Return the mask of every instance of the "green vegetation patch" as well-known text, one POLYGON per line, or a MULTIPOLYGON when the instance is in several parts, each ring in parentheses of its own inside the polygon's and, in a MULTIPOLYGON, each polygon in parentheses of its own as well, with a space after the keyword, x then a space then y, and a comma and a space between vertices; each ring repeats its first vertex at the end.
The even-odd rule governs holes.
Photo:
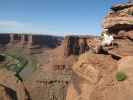
POLYGON ((4 55, 5 59, 4 64, 3 62, 0 66, 0 68, 5 68, 16 73, 17 74, 21 73, 23 70, 24 69, 28 67, 28 69, 32 69, 30 70, 35 71, 38 65, 38 61, 37 58, 39 58, 35 55, 33 55, 27 54, 27 53, 24 49, 16 48, 12 48, 5 51, 6 52, 1 52, 0 54, 3 58, 4 55))
POLYGON ((27 77, 27 75, 31 75, 32 73, 33 72, 34 72, 39 65, 40 64, 38 60, 38 55, 32 55, 26 52, 28 51, 26 49, 18 48, 11 48, 9 49, 8 49, 4 51, 0 52, 1 61, 0 65, 0 69, 5 68, 10 71, 14 72, 14 73, 16 76, 17 77, 21 80, 25 80, 27 77))
POLYGON ((0 54, 1 55, 6 57, 7 59, 7 63, 6 61, 5 67, 9 70, 16 72, 16 74, 19 74, 28 63, 27 59, 24 58, 24 57, 17 55, 7 54, 9 53, 2 53, 4 54, 0 54))
POLYGON ((127 77, 125 73, 123 72, 117 72, 116 75, 116 79, 119 81, 124 81, 127 77))

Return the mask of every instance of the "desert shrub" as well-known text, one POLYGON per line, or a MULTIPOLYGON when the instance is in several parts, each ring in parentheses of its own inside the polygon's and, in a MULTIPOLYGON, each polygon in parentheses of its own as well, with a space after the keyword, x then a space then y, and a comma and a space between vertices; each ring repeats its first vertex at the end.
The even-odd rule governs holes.
POLYGON ((119 81, 124 81, 127 77, 125 73, 123 72, 117 72, 116 75, 116 79, 119 81))

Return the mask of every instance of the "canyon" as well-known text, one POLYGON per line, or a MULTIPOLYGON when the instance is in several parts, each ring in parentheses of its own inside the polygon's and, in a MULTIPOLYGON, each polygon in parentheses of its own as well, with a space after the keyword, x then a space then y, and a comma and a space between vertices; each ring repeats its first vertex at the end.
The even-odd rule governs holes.
POLYGON ((113 100, 133 100, 133 94, 132 96, 133 88, 133 77, 132 79, 133 68, 132 64, 133 60, 133 2, 126 3, 118 4, 112 6, 110 10, 104 19, 102 26, 102 31, 100 36, 91 36, 87 35, 81 36, 74 36, 74 35, 62 37, 45 35, 21 34, 14 33, 8 34, 0 33, 0 53, 3 53, 22 56, 29 62, 20 73, 19 79, 14 72, 10 70, 5 68, 5 65, 14 62, 16 62, 6 58, 4 59, 2 55, 0 57, 0 74, 0 100, 113 100), (106 47, 107 52, 95 52, 100 44, 102 40, 103 34, 113 35, 114 39, 112 44, 106 47), (118 81, 116 78, 116 74, 119 72, 123 72, 128 77, 123 81, 118 81))

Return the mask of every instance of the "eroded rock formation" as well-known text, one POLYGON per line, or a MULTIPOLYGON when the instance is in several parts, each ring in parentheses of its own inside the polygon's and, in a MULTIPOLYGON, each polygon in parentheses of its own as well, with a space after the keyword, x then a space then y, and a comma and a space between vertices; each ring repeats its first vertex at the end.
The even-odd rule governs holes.
POLYGON ((9 88, 3 85, 0 85, 0 100, 17 100, 16 96, 17 98, 16 93, 16 92, 9 88))
MULTIPOLYGON (((133 80, 132 76, 133 70, 132 64, 133 60, 133 42, 132 38, 133 34, 133 22, 132 24, 133 18, 133 2, 128 3, 120 4, 112 6, 111 10, 105 18, 104 20, 103 27, 103 32, 114 36, 114 40, 112 44, 113 45, 107 46, 107 48, 108 54, 95 54, 91 52, 85 52, 84 54, 80 55, 78 60, 72 67, 73 70, 75 74, 75 76, 73 75, 72 81, 69 88, 68 92, 72 93, 76 99, 77 100, 113 100, 111 99, 118 100, 127 100, 125 99, 132 100, 133 98, 132 94, 133 88, 131 84, 132 84, 133 80), (120 71, 124 72, 127 76, 128 78, 125 80, 121 82, 118 81, 116 77, 116 73, 118 72, 120 71), (110 56, 111 53, 115 55, 119 55, 122 59, 115 59, 111 54, 110 56)), ((74 99, 72 95, 67 95, 67 100, 72 100, 74 99)), ((90 43, 94 43, 96 45, 97 45, 95 41, 94 40, 90 43)))
POLYGON ((66 56, 70 56, 68 55, 74 54, 78 55, 79 53, 79 44, 78 43, 79 37, 75 36, 67 36, 66 38, 65 36, 64 45, 64 52, 65 50, 64 55, 66 56))
POLYGON ((108 15, 105 17, 103 25, 104 30, 106 30, 109 34, 113 33, 111 34, 121 35, 119 34, 123 31, 127 37, 129 35, 125 33, 128 33, 126 32, 132 31, 133 27, 133 2, 129 3, 126 3, 113 5, 111 9, 113 10, 109 11, 108 15))
POLYGON ((25 90, 26 89, 23 83, 15 76, 13 72, 8 71, 5 69, 1 69, 0 72, 0 77, 1 75, 0 82, 0 96, 1 100, 30 100, 25 90))
POLYGON ((83 53, 84 53, 90 49, 90 47, 95 47, 98 41, 98 37, 92 36, 66 36, 64 40, 64 55, 66 56, 75 55, 79 55, 83 53))
MULTIPOLYGON (((104 95, 99 93, 101 92, 97 90, 101 87, 102 87, 101 84, 103 84, 103 87, 107 85, 105 84, 110 84, 111 80, 112 80, 111 76, 113 72, 117 69, 116 61, 110 56, 102 54, 96 54, 89 52, 87 52, 81 55, 80 56, 78 60, 72 67, 72 68, 76 75, 74 75, 72 79, 73 79, 72 83, 75 87, 70 91, 77 91, 73 94, 80 100, 97 100, 93 98, 92 96, 94 93, 96 98, 97 94, 95 94, 95 92, 100 94, 99 95, 101 96, 98 100, 102 100, 102 97, 104 95)), ((68 97, 72 95, 68 95, 67 99, 68 98, 72 98, 73 97, 68 97)), ((73 99, 69 99, 67 100, 71 100, 73 99)), ((101 91, 103 90, 101 89, 100 89, 101 91)), ((71 86, 70 84, 70 86, 69 89, 71 86)))
POLYGON ((133 2, 129 2, 131 3, 125 3, 113 5, 111 9, 105 18, 103 24, 103 33, 112 34, 114 37, 114 44, 117 44, 117 46, 112 48, 110 51, 114 52, 122 56, 133 55, 133 2))

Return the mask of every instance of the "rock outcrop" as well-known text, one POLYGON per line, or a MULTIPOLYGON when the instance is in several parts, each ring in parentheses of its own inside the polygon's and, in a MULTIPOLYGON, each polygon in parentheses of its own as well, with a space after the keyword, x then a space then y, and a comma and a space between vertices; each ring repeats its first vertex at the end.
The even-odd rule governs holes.
POLYGON ((72 54, 78 55, 79 53, 79 44, 78 43, 79 37, 75 36, 67 36, 66 38, 65 36, 64 45, 64 55, 67 56, 71 55, 72 54))
POLYGON ((71 55, 79 55, 84 53, 89 50, 90 50, 90 47, 95 47, 97 44, 99 39, 98 38, 100 37, 92 36, 66 36, 64 40, 64 55, 67 57, 71 55))
POLYGON ((126 3, 113 5, 111 9, 112 9, 107 15, 104 20, 103 26, 104 30, 106 30, 110 35, 110 33, 115 34, 117 34, 122 31, 126 32, 131 31, 132 31, 133 27, 133 2, 129 3, 126 3))
POLYGON ((18 79, 12 72, 8 71, 5 69, 0 69, 0 77, 1 75, 0 80, 0 100, 30 100, 25 90, 26 89, 23 83, 19 80, 18 79))
POLYGON ((132 64, 133 66, 133 56, 128 56, 126 57, 125 57, 118 61, 118 70, 125 73, 126 74, 128 78, 133 79, 132 76, 133 78, 133 72, 132 74, 133 68, 132 64))
MULTIPOLYGON (((132 100, 133 98, 132 94, 133 89, 132 84, 133 84, 133 80, 132 76, 133 70, 132 64, 133 60, 133 13, 133 2, 129 2, 131 3, 127 3, 115 5, 112 6, 111 10, 105 18, 104 20, 103 27, 103 33, 106 33, 114 36, 114 40, 112 44, 113 45, 107 46, 107 50, 108 52, 106 55, 101 53, 102 54, 95 54, 91 52, 85 52, 84 54, 80 55, 78 60, 72 67, 74 74, 69 88, 68 89, 72 91, 72 93, 77 100, 112 100, 112 98, 115 100, 127 100, 125 99, 132 100), (125 81, 121 82, 118 81, 116 77, 117 72, 118 72, 120 71, 124 72, 127 76, 128 77, 125 81), (118 55, 121 57, 118 59, 114 58, 113 55, 118 55)), ((94 42, 95 41, 93 40, 89 45, 90 47, 94 47, 96 46, 98 42, 94 42), (93 42, 95 44, 92 46, 91 45, 93 42)), ((67 100, 71 100, 73 99, 71 95, 67 95, 67 100)), ((95 40, 96 41, 98 41, 98 39, 95 40)))
MULTIPOLYGON (((94 97, 98 96, 97 95, 96 93, 101 93, 97 91, 100 87, 104 87, 103 88, 107 86, 107 84, 112 84, 110 83, 112 80, 112 73, 114 73, 117 68, 117 65, 116 60, 114 60, 111 56, 102 54, 95 54, 91 52, 87 52, 81 55, 80 55, 78 60, 72 67, 74 73, 72 77, 72 81, 69 88, 68 86, 68 89, 70 89, 75 97, 75 98, 79 98, 76 100, 98 100, 93 98, 94 97), (96 95, 94 96, 92 97, 92 95, 96 95), (71 86, 73 86, 74 84, 74 87, 71 86)), ((71 95, 67 95, 67 100, 73 100, 72 96, 71 95)), ((102 100, 102 94, 99 94, 101 97, 97 99, 99 100, 102 100)), ((102 92, 102 89, 101 90, 102 92)))
POLYGON ((16 96, 16 92, 9 88, 3 85, 0 85, 0 100, 17 100, 16 96))
POLYGON ((111 9, 105 18, 103 24, 103 33, 112 34, 114 37, 114 42, 112 42, 116 45, 117 43, 117 46, 115 46, 111 49, 110 50, 110 51, 115 52, 115 53, 120 55, 123 56, 133 55, 133 2, 129 2, 131 3, 125 3, 113 5, 111 9))

